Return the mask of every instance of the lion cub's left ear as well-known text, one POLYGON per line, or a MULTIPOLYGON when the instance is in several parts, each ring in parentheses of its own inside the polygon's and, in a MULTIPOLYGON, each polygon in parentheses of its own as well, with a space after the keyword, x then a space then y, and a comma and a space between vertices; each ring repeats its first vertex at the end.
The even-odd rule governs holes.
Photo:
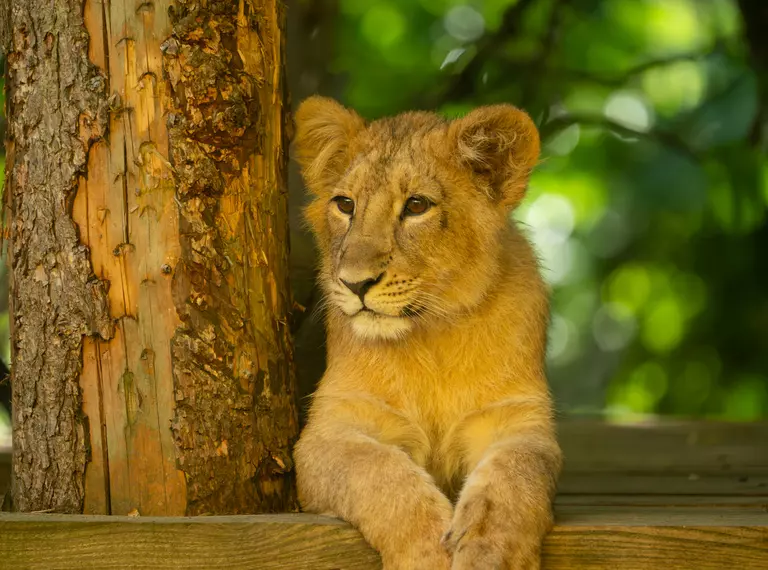
POLYGON ((511 105, 502 104, 478 108, 462 118, 454 120, 449 127, 448 136, 456 157, 462 164, 473 172, 479 184, 490 196, 509 208, 515 208, 524 196, 531 171, 539 158, 540 150, 540 140, 536 126, 526 113, 511 105))

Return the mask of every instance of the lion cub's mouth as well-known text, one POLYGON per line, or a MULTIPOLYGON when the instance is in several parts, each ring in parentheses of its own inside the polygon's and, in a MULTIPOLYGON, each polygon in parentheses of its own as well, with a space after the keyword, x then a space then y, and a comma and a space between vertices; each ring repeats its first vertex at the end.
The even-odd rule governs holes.
POLYGON ((365 306, 356 313, 350 316, 354 318, 365 315, 369 318, 388 319, 400 319, 405 318, 405 314, 392 315, 377 311, 366 306, 365 306))
POLYGON ((401 315, 394 316, 378 312, 367 307, 363 307, 358 312, 351 316, 351 321, 352 327, 357 336, 366 339, 399 339, 404 337, 413 327, 413 323, 412 319, 401 315))
POLYGON ((353 317, 362 313, 380 317, 398 319, 417 318, 422 314, 423 310, 422 308, 410 306, 405 306, 398 315, 390 315, 376 311, 367 306, 363 306, 353 317))

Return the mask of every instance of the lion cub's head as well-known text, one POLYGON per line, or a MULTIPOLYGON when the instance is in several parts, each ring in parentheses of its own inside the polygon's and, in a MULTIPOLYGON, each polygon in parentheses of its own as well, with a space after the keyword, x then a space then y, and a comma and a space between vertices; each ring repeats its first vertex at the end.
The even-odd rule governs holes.
POLYGON ((502 233, 508 231, 508 215, 524 195, 529 175, 539 155, 539 137, 534 124, 525 113, 507 104, 480 108, 450 123, 432 113, 408 113, 366 124, 356 113, 327 98, 313 97, 303 101, 296 115, 296 151, 312 200, 305 212, 322 253, 321 283, 334 316, 348 322, 360 337, 389 339, 402 337, 416 327, 448 323, 477 304, 502 276, 502 233))

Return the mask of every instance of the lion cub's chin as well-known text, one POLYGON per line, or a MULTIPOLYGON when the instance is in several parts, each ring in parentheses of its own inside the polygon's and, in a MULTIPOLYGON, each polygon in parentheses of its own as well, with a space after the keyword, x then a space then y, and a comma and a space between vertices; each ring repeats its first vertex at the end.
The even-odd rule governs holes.
POLYGON ((407 318, 384 315, 379 313, 375 313, 370 311, 362 311, 351 317, 350 317, 352 329, 357 336, 363 339, 370 340, 380 339, 383 340, 394 340, 402 338, 412 329, 413 325, 412 321, 407 318))

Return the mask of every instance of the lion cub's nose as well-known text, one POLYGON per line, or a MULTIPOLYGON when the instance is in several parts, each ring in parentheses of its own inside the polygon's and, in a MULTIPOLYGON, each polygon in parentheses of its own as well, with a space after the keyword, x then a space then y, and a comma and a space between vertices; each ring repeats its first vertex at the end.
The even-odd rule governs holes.
POLYGON ((343 279, 340 279, 343 284, 363 301, 365 295, 372 286, 380 281, 385 273, 382 273, 375 278, 371 278, 356 282, 350 282, 343 279))

